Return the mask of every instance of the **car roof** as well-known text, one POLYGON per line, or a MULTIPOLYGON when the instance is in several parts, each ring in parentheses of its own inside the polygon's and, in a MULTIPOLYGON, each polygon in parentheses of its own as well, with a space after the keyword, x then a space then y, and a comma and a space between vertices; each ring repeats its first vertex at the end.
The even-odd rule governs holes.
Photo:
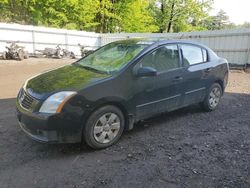
POLYGON ((119 43, 122 42, 130 43, 128 42, 134 43, 136 42, 138 44, 144 44, 151 47, 155 47, 157 46, 166 44, 171 43, 184 43, 186 44, 197 45, 204 48, 209 49, 208 47, 198 42, 189 40, 179 39, 174 39, 158 38, 131 38, 129 39, 117 41, 115 41, 119 43))
POLYGON ((159 40, 155 43, 159 45, 170 43, 183 43, 187 44, 196 45, 206 48, 208 48, 208 47, 198 42, 184 39, 173 39, 175 40, 170 39, 166 40, 167 39, 161 39, 163 40, 159 40))

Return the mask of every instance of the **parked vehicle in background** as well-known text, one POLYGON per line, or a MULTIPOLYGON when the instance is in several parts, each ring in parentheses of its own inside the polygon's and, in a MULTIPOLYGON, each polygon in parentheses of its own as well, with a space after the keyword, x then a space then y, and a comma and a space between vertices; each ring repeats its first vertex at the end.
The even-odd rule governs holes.
POLYGON ((51 142, 68 143, 85 141, 91 147, 97 149, 106 148, 117 142, 124 131, 132 129, 135 122, 152 117, 158 114, 171 111, 194 104, 199 103, 205 111, 211 111, 217 108, 227 84, 229 70, 227 60, 219 57, 209 48, 198 43, 179 40, 155 40, 132 39, 110 43, 72 64, 50 71, 27 80, 17 96, 17 116, 22 130, 32 138, 42 142, 51 142))
POLYGON ((62 49, 60 45, 59 44, 54 48, 46 48, 43 50, 36 50, 36 51, 41 53, 44 56, 48 58, 60 58, 58 59, 65 58, 73 58, 73 59, 75 58, 75 54, 73 52, 66 49, 62 49))
POLYGON ((87 46, 83 46, 85 45, 78 44, 79 48, 80 46, 81 57, 84 57, 94 52, 95 51, 87 46))
POLYGON ((46 48, 43 50, 35 50, 38 52, 43 53, 41 54, 48 58, 61 58, 61 57, 63 54, 63 52, 60 46, 61 45, 58 45, 54 48, 46 48))
POLYGON ((74 53, 73 52, 66 49, 63 49, 63 54, 62 58, 70 58, 75 59, 76 57, 74 53))
POLYGON ((26 47, 20 46, 16 44, 18 42, 11 42, 9 46, 6 46, 7 51, 3 52, 2 57, 4 59, 14 59, 21 60, 29 58, 28 52, 24 50, 25 48, 26 47))

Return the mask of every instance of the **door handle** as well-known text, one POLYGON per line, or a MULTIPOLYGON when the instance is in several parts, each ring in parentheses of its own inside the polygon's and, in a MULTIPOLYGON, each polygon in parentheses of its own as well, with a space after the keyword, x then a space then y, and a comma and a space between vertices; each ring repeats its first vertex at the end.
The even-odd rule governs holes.
POLYGON ((179 76, 177 76, 172 80, 175 82, 177 82, 183 80, 183 77, 179 76))

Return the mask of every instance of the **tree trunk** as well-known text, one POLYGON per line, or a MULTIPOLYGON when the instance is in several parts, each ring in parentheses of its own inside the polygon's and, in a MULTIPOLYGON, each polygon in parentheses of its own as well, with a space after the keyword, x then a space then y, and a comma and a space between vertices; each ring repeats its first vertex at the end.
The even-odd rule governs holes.
POLYGON ((172 27, 172 25, 174 13, 175 1, 173 0, 172 2, 170 16, 168 25, 167 32, 169 33, 172 27))
MULTIPOLYGON (((103 22, 102 24, 102 18, 101 11, 100 11, 96 14, 96 18, 95 18, 98 23, 99 23, 96 27, 95 32, 100 33, 102 33, 103 30, 102 27, 103 22)), ((103 6, 102 8, 102 0, 100 0, 100 5, 99 9, 102 10, 103 6)))
MULTIPOLYGON (((161 2, 161 12, 163 18, 164 12, 164 4, 163 0, 161 2)), ((160 33, 163 33, 164 29, 163 26, 164 28, 163 24, 160 29, 160 33)), ((163 22, 163 19, 162 20, 163 22)))

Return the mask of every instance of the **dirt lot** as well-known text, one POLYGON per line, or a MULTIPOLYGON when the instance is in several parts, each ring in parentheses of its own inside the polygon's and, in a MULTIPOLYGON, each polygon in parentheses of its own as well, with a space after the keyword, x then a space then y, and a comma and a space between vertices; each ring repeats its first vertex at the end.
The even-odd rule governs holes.
POLYGON ((0 95, 0 99, 14 97, 16 97, 18 91, 26 79, 37 74, 45 71, 51 69, 62 66, 71 62, 75 61, 71 59, 62 59, 64 60, 53 59, 39 58, 41 59, 35 58, 25 60, 21 61, 9 60, 1 60, 0 58, 0 86, 1 90, 0 95))
POLYGON ((133 131, 126 132, 118 143, 114 146, 104 150, 94 151, 78 144, 64 145, 46 145, 37 143, 27 138, 19 128, 15 115, 15 96, 23 81, 28 77, 51 68, 68 64, 67 59, 60 62, 56 60, 32 59, 21 62, 0 62, 0 184, 0 188, 33 187, 140 187, 250 187, 250 78, 250 74, 235 71, 231 72, 229 85, 217 111, 209 113, 202 112, 198 106, 189 107, 174 112, 159 116, 137 125, 133 131))

